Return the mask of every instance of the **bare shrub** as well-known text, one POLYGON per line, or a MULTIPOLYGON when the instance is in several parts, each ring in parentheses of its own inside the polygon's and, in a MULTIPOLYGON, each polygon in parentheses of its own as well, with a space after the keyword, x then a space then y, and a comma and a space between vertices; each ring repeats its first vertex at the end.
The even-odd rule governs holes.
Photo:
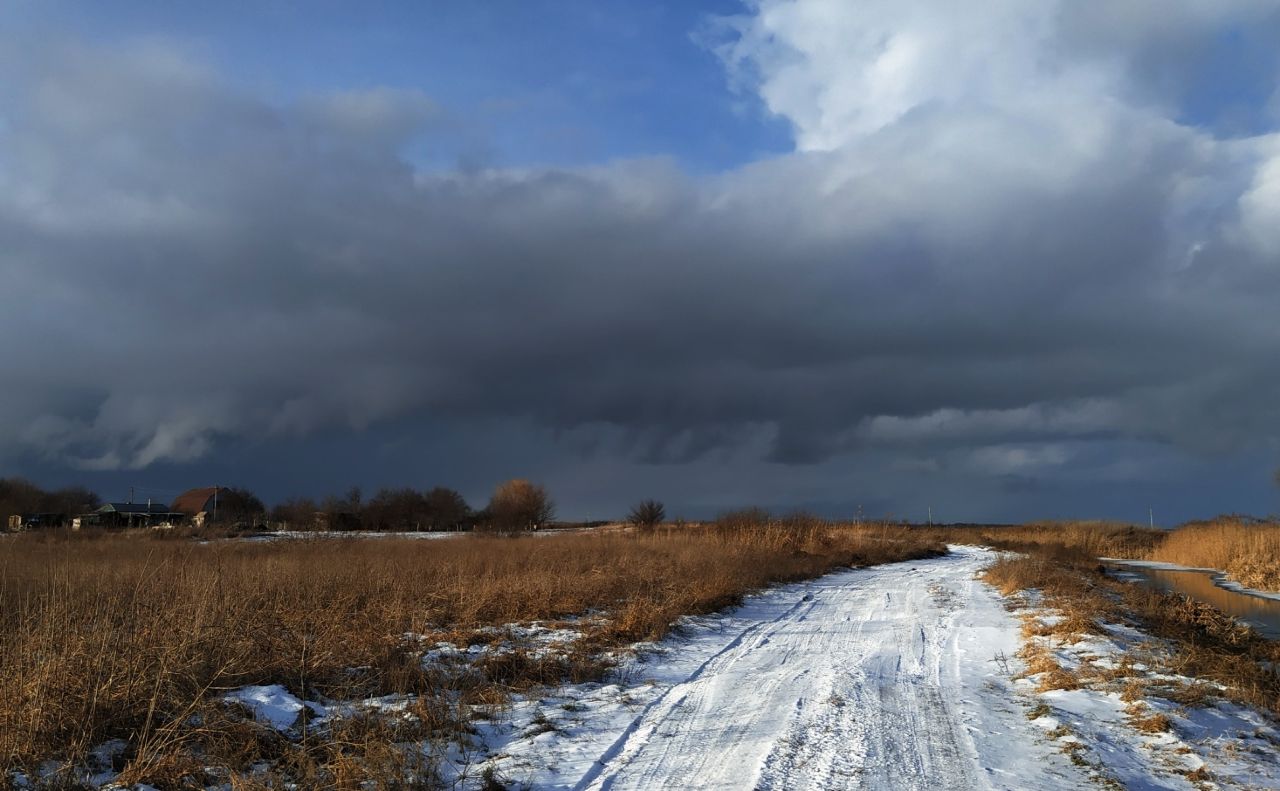
POLYGON ((646 499, 634 506, 627 516, 627 521, 631 524, 644 529, 652 529, 665 520, 666 516, 665 507, 658 500, 646 499))

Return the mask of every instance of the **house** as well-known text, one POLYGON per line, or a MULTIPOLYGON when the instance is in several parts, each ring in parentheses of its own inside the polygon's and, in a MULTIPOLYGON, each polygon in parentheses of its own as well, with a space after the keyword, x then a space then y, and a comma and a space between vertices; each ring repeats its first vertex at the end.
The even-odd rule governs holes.
POLYGON ((93 525, 107 527, 121 527, 154 526, 182 521, 186 518, 184 514, 171 511, 167 506, 157 503, 134 503, 117 502, 104 504, 96 512, 80 517, 81 525, 93 525))

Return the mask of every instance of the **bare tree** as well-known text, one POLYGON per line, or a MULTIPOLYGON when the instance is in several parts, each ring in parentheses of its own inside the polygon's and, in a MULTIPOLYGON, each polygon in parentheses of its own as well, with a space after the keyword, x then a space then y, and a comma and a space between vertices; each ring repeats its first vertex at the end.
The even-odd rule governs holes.
POLYGON ((71 516, 95 510, 102 503, 97 494, 82 486, 70 486, 49 492, 45 497, 41 507, 43 511, 71 516))
POLYGON ((211 521, 222 524, 257 526, 266 519, 266 507, 259 498, 247 489, 234 487, 219 488, 217 495, 217 504, 216 517, 211 517, 211 521))
POLYGON ((665 507, 658 501, 651 499, 645 499, 632 508, 627 517, 627 521, 635 526, 647 529, 652 529, 665 520, 666 516, 665 507))
POLYGON ((459 530, 465 528, 473 518, 472 510, 460 493, 445 487, 435 487, 425 494, 429 515, 430 530, 459 530))
POLYGON ((536 530, 548 523, 554 516, 554 506, 545 489, 524 479, 513 479, 498 486, 495 491, 487 508, 492 527, 503 532, 530 530, 536 530))
POLYGON ((316 526, 317 514, 321 509, 315 501, 309 498, 293 497, 279 504, 272 509, 270 518, 272 522, 282 523, 293 529, 311 529, 316 526))
POLYGON ((0 478, 0 517, 6 517, 10 515, 24 515, 39 512, 45 494, 43 490, 31 482, 21 478, 0 478))
POLYGON ((411 488, 389 489, 380 489, 364 506, 363 512, 365 529, 386 531, 403 531, 418 530, 430 524, 430 509, 426 498, 419 492, 411 488))
POLYGON ((21 516, 44 515, 45 520, 40 523, 46 526, 68 523, 73 517, 96 509, 100 503, 98 496, 82 486, 71 486, 51 491, 46 491, 25 479, 17 478, 0 478, 0 526, 6 525, 10 516, 21 516))

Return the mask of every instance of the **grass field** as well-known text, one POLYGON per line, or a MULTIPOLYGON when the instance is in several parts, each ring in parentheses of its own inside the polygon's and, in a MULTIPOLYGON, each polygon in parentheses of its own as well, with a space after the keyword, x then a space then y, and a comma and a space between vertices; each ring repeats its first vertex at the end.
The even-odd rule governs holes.
MULTIPOLYGON (((427 542, 395 539, 200 543, 132 535, 33 534, 11 537, 0 548, 0 776, 55 758, 70 769, 97 746, 114 739, 126 745, 115 760, 121 782, 147 782, 167 789, 200 785, 213 774, 242 788, 260 787, 246 779, 245 768, 265 762, 277 767, 277 776, 310 787, 395 787, 422 756, 405 750, 405 743, 448 742, 466 733, 470 705, 500 703, 506 694, 533 686, 598 677, 608 668, 608 649, 664 635, 681 615, 718 610, 761 586, 820 575, 837 566, 866 565, 925 556, 942 550, 931 537, 904 529, 830 525, 804 518, 771 522, 728 519, 714 526, 629 534, 583 534, 519 539, 472 537, 427 542), (328 728, 323 737, 289 740, 258 726, 222 701, 227 692, 240 687, 278 683, 302 698, 350 699, 399 694, 411 701, 412 715, 395 721, 356 716, 328 728), (581 636, 555 653, 516 649, 496 653, 465 674, 442 673, 423 660, 424 647, 446 641, 459 645, 500 639, 491 627, 540 621, 553 622, 586 615, 574 624, 581 636)), ((430 778, 432 766, 416 766, 417 778, 430 778)))

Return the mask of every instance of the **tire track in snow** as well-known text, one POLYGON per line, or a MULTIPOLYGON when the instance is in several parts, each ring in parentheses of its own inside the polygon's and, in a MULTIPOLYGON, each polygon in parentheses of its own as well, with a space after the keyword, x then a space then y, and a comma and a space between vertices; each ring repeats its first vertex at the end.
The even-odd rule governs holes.
POLYGON ((773 625, 794 617, 802 610, 811 610, 818 605, 812 593, 807 593, 773 620, 748 626, 732 639, 725 647, 702 663, 681 683, 674 685, 659 697, 643 708, 639 714, 612 745, 602 754, 593 767, 574 787, 575 791, 596 787, 609 788, 612 779, 608 776, 601 777, 610 761, 625 759, 625 753, 630 745, 632 751, 647 742, 653 725, 669 717, 672 710, 683 704, 687 697, 687 690, 714 665, 728 655, 738 650, 747 639, 773 625), (602 780, 599 784, 593 785, 597 780, 602 780))

